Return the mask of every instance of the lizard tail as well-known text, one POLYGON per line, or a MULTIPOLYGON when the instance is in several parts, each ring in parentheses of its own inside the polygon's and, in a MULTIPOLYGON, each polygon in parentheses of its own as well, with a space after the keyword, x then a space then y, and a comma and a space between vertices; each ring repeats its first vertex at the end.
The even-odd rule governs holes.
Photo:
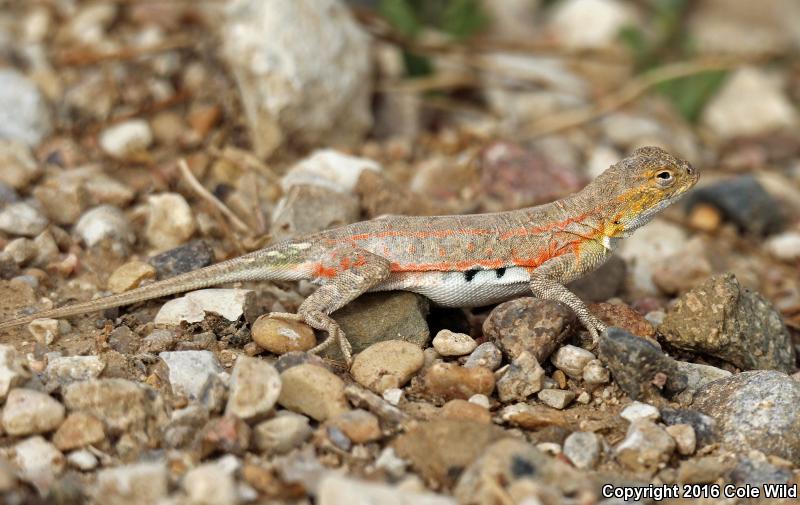
POLYGON ((201 269, 185 273, 125 292, 75 304, 43 311, 9 320, 0 322, 0 331, 29 323, 40 318, 60 318, 122 306, 142 301, 231 282, 276 279, 280 277, 270 268, 261 263, 257 261, 263 254, 262 250, 258 252, 218 263, 201 269))

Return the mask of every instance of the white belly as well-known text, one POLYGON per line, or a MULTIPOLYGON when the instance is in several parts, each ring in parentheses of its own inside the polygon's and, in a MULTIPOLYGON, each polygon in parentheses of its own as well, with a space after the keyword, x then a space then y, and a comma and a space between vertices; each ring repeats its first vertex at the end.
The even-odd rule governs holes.
POLYGON ((512 298, 529 292, 529 276, 526 268, 510 267, 503 270, 480 270, 471 273, 459 272, 416 272, 393 274, 389 279, 369 291, 405 290, 422 294, 438 305, 449 307, 472 307, 492 304, 512 298))

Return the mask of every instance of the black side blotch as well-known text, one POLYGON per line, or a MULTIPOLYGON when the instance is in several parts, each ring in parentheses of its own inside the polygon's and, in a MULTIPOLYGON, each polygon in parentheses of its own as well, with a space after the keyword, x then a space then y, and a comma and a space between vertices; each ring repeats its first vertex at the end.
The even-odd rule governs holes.
POLYGON ((473 279, 479 271, 479 269, 472 269, 464 272, 465 280, 468 282, 472 281, 473 279))
POLYGON ((496 276, 499 279, 503 277, 506 272, 506 268, 504 267, 502 267, 495 270, 496 276))

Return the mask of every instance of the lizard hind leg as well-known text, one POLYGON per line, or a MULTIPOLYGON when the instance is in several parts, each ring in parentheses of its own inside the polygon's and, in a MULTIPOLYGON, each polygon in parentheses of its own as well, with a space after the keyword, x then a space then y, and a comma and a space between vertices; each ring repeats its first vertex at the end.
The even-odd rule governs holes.
POLYGON ((314 280, 325 282, 301 304, 296 314, 271 313, 271 317, 303 321, 313 328, 327 332, 327 337, 319 344, 308 352, 318 353, 326 349, 336 341, 349 368, 352 361, 352 348, 344 333, 330 314, 337 310, 389 277, 390 271, 390 262, 386 259, 362 249, 350 247, 338 247, 327 253, 325 258, 318 261, 312 268, 314 280))
POLYGON ((573 293, 566 288, 563 284, 542 275, 532 273, 530 280, 530 287, 534 295, 539 298, 558 301, 563 303, 572 309, 582 324, 586 327, 594 343, 598 342, 600 334, 606 330, 606 325, 590 312, 584 303, 573 293))

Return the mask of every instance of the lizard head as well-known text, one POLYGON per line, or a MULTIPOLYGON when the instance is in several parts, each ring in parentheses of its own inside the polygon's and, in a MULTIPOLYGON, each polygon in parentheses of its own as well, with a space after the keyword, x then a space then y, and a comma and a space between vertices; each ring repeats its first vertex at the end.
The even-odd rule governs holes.
POLYGON ((648 222, 660 211, 674 202, 697 183, 700 174, 688 162, 677 158, 658 147, 643 147, 634 151, 632 155, 615 164, 598 177, 593 183, 603 195, 603 200, 610 203, 604 212, 607 216, 604 228, 604 235, 613 238, 627 237, 634 231, 648 222))

